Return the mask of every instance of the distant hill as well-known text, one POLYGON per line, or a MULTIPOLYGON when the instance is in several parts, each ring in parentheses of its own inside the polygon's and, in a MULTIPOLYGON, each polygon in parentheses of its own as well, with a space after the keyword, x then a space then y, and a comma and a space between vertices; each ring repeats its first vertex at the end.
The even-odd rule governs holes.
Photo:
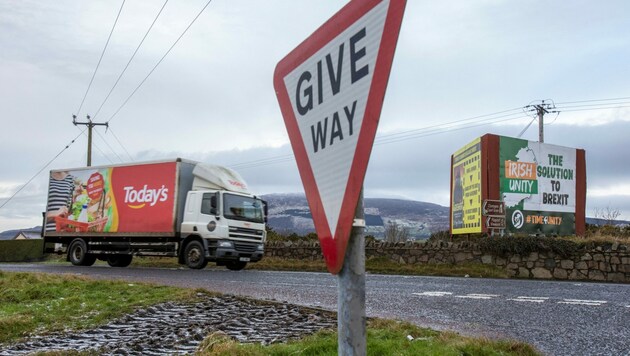
MULTIPOLYGON (((435 204, 417 201, 398 199, 364 198, 365 217, 367 226, 366 233, 380 238, 384 236, 385 227, 390 221, 395 222, 400 226, 407 228, 411 237, 417 239, 426 239, 434 232, 448 230, 449 226, 449 208, 435 204)), ((270 194, 262 196, 269 204, 269 225, 276 231, 282 233, 291 233, 304 234, 315 231, 309 208, 305 196, 300 194, 270 194)))
MULTIPOLYGON (((588 217, 585 219, 587 224, 596 225, 604 225, 609 223, 609 220, 600 218, 590 218, 588 217)), ((612 225, 619 226, 626 226, 630 225, 630 221, 622 220, 616 220, 612 222, 612 225)))
MULTIPOLYGON (((375 198, 364 198, 364 206, 367 229, 366 233, 379 238, 383 238, 385 227, 392 220, 399 225, 407 228, 411 237, 415 239, 425 239, 435 232, 449 230, 449 208, 431 203, 410 200, 375 198)), ((269 204, 269 226, 279 233, 296 233, 302 235, 315 231, 310 211, 305 196, 301 194, 270 194, 262 196, 269 204)), ((11 230, 0 232, 0 240, 12 239, 19 231, 41 232, 41 225, 30 228, 11 230)), ((603 225, 609 222, 605 219, 586 218, 587 224, 603 225)), ((614 224, 618 226, 630 226, 630 221, 618 220, 614 224)))

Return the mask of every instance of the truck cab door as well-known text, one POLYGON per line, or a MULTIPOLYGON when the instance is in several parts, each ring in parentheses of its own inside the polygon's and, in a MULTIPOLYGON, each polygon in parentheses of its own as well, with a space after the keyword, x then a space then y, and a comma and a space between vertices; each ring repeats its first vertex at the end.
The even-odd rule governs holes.
POLYGON ((203 193, 201 199, 200 213, 199 216, 200 229, 204 229, 214 235, 216 234, 215 230, 219 224, 220 214, 219 193, 203 193))

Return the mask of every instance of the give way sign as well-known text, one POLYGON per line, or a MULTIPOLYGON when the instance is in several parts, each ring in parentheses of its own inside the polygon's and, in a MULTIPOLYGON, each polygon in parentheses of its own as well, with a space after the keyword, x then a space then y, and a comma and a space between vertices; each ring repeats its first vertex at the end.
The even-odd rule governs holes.
POLYGON ((362 187, 379 119, 405 6, 407 0, 353 0, 344 7, 278 63, 274 75, 274 86, 292 146, 322 249, 329 271, 334 274, 340 271, 354 220, 354 213, 362 187))

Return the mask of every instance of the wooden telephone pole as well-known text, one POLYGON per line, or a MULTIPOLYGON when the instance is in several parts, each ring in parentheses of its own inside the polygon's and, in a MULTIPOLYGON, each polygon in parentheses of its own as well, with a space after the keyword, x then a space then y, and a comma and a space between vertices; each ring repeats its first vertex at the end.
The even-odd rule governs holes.
POLYGON ((88 128, 88 134, 87 157, 87 166, 91 166, 92 144, 92 130, 94 126, 103 126, 108 127, 108 122, 100 123, 96 123, 92 121, 89 115, 86 116, 87 120, 86 122, 80 122, 76 121, 76 115, 73 115, 73 123, 75 126, 80 125, 86 125, 88 128))

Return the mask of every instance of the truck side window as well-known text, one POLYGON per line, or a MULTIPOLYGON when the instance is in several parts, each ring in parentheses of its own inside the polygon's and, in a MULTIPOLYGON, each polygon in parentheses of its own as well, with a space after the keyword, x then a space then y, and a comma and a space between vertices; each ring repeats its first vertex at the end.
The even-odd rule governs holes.
POLYGON ((201 208, 201 212, 202 214, 211 215, 215 215, 217 214, 217 210, 216 195, 211 193, 204 193, 202 199, 201 208))

